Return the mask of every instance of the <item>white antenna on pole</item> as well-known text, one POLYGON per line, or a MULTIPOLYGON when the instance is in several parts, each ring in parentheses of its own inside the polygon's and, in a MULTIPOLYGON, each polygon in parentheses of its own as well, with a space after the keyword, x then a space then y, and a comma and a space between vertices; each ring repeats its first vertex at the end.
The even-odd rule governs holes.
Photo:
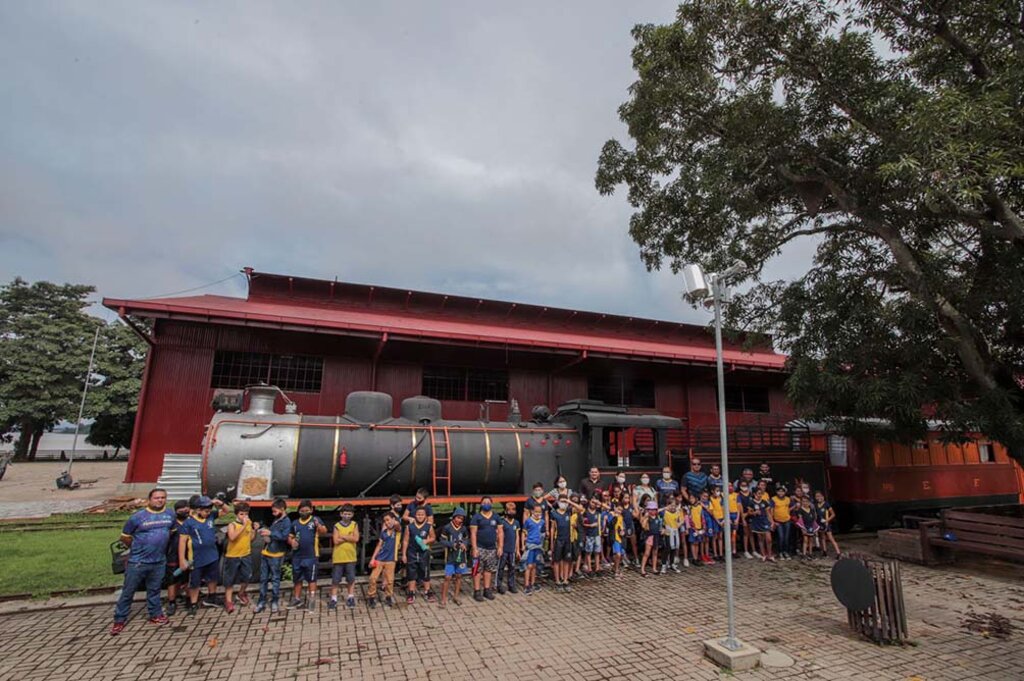
POLYGON ((84 413, 84 409, 94 366, 94 362, 99 335, 102 327, 97 325, 95 333, 88 367, 83 384, 83 388, 79 411, 75 425, 75 430, 68 467, 57 480, 57 484, 58 488, 73 488, 74 484, 71 475, 71 471, 75 458, 82 419, 84 413))

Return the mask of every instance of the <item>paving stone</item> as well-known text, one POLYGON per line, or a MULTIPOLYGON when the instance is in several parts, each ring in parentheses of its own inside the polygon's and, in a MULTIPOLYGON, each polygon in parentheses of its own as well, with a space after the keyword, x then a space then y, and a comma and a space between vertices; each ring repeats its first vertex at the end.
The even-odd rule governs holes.
MULTIPOLYGON (((127 627, 119 638, 107 635, 112 615, 111 603, 39 611, 10 610, 0 616, 0 681, 126 681, 144 677, 196 681, 208 679, 448 679, 533 678, 555 674, 574 679, 721 679, 721 671, 704 658, 701 641, 725 635, 724 574, 719 566, 685 569, 682 573, 644 579, 635 574, 584 581, 569 596, 545 589, 531 596, 509 594, 479 605, 468 598, 443 610, 418 600, 414 606, 370 611, 362 600, 355 611, 284 612, 272 618, 243 609, 231 616, 208 608, 193 618, 177 614, 169 627, 147 624, 143 603, 136 603, 127 627)), ((1016 581, 908 565, 902 567, 912 646, 878 646, 858 638, 846 626, 846 613, 831 594, 828 579, 831 562, 788 562, 770 565, 741 560, 735 567, 737 635, 750 644, 788 656, 792 666, 756 669, 736 675, 744 679, 877 679, 943 681, 1024 679, 1024 586, 1016 581), (1007 616, 1018 629, 1008 640, 1001 640, 967 632, 961 622, 968 608, 1007 616)))

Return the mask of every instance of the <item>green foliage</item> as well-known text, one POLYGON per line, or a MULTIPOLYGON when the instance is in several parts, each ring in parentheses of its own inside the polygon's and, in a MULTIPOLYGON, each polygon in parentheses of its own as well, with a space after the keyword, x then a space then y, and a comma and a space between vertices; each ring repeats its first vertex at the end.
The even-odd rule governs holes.
POLYGON ((86 314, 87 297, 95 290, 89 286, 43 282, 30 284, 17 277, 13 282, 0 288, 0 427, 5 432, 14 425, 20 426, 22 432, 15 450, 22 457, 29 453, 29 440, 42 434, 43 430, 63 418, 75 418, 97 321, 86 314))
POLYGON ((43 431, 63 419, 74 421, 77 415, 96 328, 100 327, 93 376, 100 379, 90 387, 84 416, 98 419, 87 440, 101 446, 128 447, 130 442, 145 355, 145 345, 130 329, 119 323, 109 324, 86 313, 92 286, 40 282, 30 284, 17 277, 9 284, 0 288, 0 432, 5 433, 16 425, 21 430, 15 453, 21 458, 32 458, 35 445, 43 431))
POLYGON ((787 282, 763 282, 755 275, 752 289, 731 307, 728 318, 740 330, 772 334, 791 360, 790 396, 805 416, 852 421, 876 416, 889 420, 898 436, 912 438, 923 430, 925 417, 945 420, 951 432, 980 429, 1010 445, 1019 459, 1024 451, 1024 218, 1024 22, 1020 3, 990 0, 967 3, 926 0, 853 0, 832 4, 817 0, 691 0, 680 5, 674 24, 636 26, 633 62, 638 77, 619 113, 634 143, 631 150, 612 139, 602 149, 595 183, 604 194, 624 184, 635 210, 629 230, 649 268, 698 262, 713 271, 741 258, 757 270, 791 240, 814 237, 819 247, 807 273, 787 282))

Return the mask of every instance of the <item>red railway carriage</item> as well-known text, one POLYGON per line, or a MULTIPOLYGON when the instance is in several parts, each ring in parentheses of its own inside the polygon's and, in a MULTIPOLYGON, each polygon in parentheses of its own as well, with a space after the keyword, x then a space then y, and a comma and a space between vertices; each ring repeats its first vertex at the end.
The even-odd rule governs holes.
POLYGON ((1024 489, 1024 472, 1019 464, 1008 457, 1005 446, 974 433, 971 440, 962 444, 942 443, 940 432, 932 431, 924 439, 909 445, 869 438, 850 438, 834 434, 821 434, 814 437, 815 447, 824 450, 828 457, 828 478, 833 502, 837 509, 840 526, 873 528, 893 525, 905 513, 918 513, 953 507, 1021 503, 1024 489))

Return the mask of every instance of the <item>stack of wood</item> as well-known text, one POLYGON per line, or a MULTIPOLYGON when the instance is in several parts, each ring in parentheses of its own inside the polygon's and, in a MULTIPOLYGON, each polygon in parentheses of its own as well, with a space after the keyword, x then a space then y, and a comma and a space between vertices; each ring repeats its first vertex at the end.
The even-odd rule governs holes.
POLYGON ((146 499, 138 498, 131 496, 124 496, 122 497, 113 497, 99 504, 84 510, 83 513, 96 514, 115 513, 133 511, 142 508, 146 505, 146 499))

